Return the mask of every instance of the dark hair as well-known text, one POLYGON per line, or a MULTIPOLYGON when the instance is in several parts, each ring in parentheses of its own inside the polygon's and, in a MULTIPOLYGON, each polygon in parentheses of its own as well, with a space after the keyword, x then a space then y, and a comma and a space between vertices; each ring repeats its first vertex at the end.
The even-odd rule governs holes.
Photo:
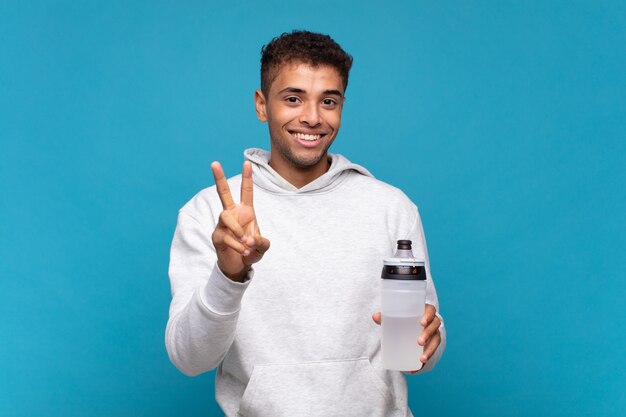
POLYGON ((348 54, 328 35, 299 30, 295 30, 289 33, 284 33, 274 39, 261 49, 261 88, 264 94, 267 94, 272 83, 276 77, 281 66, 286 64, 300 62, 316 67, 322 65, 328 65, 337 69, 343 81, 344 92, 347 87, 349 74, 353 61, 352 56, 348 54))

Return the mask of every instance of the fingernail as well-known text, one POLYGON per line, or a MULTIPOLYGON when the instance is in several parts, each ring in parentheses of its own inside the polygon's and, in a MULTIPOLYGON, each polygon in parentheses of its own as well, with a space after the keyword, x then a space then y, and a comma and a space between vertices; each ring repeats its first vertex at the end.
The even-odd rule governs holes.
POLYGON ((244 250, 243 254, 244 256, 248 256, 250 254, 250 250, 246 249, 247 250, 244 250))
POLYGON ((238 240, 242 243, 245 242, 247 240, 247 236, 245 235, 243 236, 238 240))

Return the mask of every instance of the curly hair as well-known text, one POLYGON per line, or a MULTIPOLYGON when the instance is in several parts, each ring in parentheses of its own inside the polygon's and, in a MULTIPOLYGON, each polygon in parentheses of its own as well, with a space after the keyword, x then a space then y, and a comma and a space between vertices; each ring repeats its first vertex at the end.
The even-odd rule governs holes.
POLYGON ((301 30, 294 30, 289 33, 283 33, 261 48, 261 89, 266 96, 272 83, 277 76, 281 66, 290 63, 301 62, 316 67, 322 65, 328 65, 337 69, 342 79, 344 91, 347 87, 349 74, 352 64, 353 58, 342 49, 330 36, 301 30))

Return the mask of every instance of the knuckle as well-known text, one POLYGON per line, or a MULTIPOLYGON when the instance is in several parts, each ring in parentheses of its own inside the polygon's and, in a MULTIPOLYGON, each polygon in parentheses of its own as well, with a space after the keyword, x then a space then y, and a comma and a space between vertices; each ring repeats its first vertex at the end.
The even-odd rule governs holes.
POLYGON ((216 228, 213 232, 211 236, 214 245, 220 244, 222 243, 224 239, 224 235, 223 234, 220 230, 216 228))
POLYGON ((230 192, 228 188, 221 188, 223 189, 219 190, 219 194, 221 195, 223 199, 228 200, 230 197, 230 192))

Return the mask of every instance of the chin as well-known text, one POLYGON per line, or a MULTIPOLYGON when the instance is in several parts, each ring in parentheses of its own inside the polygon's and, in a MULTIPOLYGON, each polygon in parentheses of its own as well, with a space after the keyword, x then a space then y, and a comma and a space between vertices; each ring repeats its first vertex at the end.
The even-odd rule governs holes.
POLYGON ((313 156, 303 156, 299 157, 294 155, 290 160, 293 165, 299 168, 308 168, 312 167, 316 165, 327 155, 326 150, 320 154, 313 156))

